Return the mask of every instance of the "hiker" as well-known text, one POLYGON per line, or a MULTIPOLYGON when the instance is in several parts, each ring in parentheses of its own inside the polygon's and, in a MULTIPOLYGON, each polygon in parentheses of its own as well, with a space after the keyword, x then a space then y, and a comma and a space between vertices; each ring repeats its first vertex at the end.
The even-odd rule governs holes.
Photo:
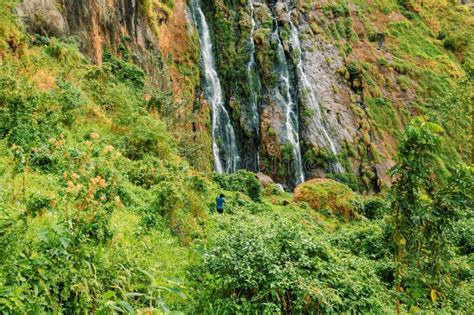
POLYGON ((225 196, 222 194, 220 194, 216 199, 216 204, 217 212, 220 214, 222 214, 224 210, 225 196))

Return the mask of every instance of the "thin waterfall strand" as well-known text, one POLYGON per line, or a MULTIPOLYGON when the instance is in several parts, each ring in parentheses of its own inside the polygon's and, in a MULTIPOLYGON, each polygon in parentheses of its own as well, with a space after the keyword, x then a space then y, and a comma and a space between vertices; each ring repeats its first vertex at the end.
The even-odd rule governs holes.
MULTIPOLYGON (((307 96, 307 100, 310 104, 310 108, 314 110, 313 121, 318 131, 320 138, 327 148, 336 156, 337 152, 334 143, 330 137, 325 125, 321 111, 321 107, 315 95, 313 88, 308 79, 303 67, 301 42, 300 42, 297 29, 291 20, 291 11, 287 9, 288 19, 290 26, 290 43, 298 58, 296 65, 297 70, 297 74, 306 93, 302 93, 307 96)), ((337 160, 332 166, 333 170, 339 173, 344 172, 343 168, 337 160)))
POLYGON ((299 138, 299 124, 298 119, 297 106, 293 100, 291 94, 290 77, 286 58, 281 40, 278 31, 278 23, 275 19, 275 28, 272 36, 277 40, 277 57, 279 64, 279 71, 278 71, 280 83, 283 83, 283 96, 278 89, 276 93, 283 97, 283 101, 285 108, 285 122, 286 138, 292 147, 294 158, 293 165, 295 169, 294 174, 297 184, 305 180, 302 162, 299 138))
MULTIPOLYGON (((254 8, 252 0, 249 0, 249 5, 251 21, 251 28, 249 38, 249 61, 247 65, 247 77, 250 90, 249 107, 252 114, 251 117, 251 123, 258 141, 259 135, 259 119, 258 100, 258 96, 257 92, 260 88, 260 81, 256 71, 255 52, 254 33, 256 25, 254 18, 254 8)), ((256 155, 256 166, 258 171, 259 165, 259 151, 257 146, 256 155)))
POLYGON ((202 62, 204 67, 206 96, 211 105, 212 111, 212 120, 211 124, 213 141, 212 146, 216 173, 231 172, 235 172, 239 167, 240 161, 240 157, 236 141, 235 133, 228 113, 223 104, 221 84, 216 70, 209 28, 204 14, 201 9, 199 0, 193 0, 192 4, 193 18, 198 30, 201 50, 202 62))

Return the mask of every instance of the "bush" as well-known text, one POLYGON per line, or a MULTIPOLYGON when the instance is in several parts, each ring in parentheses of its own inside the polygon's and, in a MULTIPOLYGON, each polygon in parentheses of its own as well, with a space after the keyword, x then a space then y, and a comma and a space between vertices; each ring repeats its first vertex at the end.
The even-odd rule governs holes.
POLYGON ((200 282, 196 284, 200 295, 196 300, 193 312, 200 313, 219 313, 223 314, 244 313, 262 314, 273 313, 296 314, 327 313, 363 312, 376 313, 387 312, 388 295, 369 262, 352 256, 346 256, 331 248, 330 244, 321 239, 316 239, 301 226, 272 217, 267 223, 250 221, 232 226, 227 234, 220 235, 215 247, 204 255, 202 263, 195 271, 200 282))
POLYGON ((443 47, 456 53, 465 53, 469 46, 469 39, 470 35, 461 33, 459 34, 455 32, 444 37, 443 42, 443 47))
POLYGON ((189 173, 185 167, 175 167, 165 164, 158 170, 156 178, 156 184, 150 189, 151 199, 140 209, 141 219, 141 223, 145 228, 147 233, 154 229, 163 230, 169 229, 172 233, 178 237, 181 244, 189 244, 190 241, 200 235, 201 229, 199 225, 199 220, 204 216, 205 204, 202 194, 207 190, 207 184, 205 180, 195 174, 189 173))
POLYGON ((295 202, 307 201, 312 209, 319 211, 328 208, 334 215, 342 216, 347 221, 351 218, 355 218, 358 216, 356 212, 356 204, 359 200, 355 193, 347 186, 330 179, 313 179, 301 184, 295 189, 294 198, 295 202))
MULTIPOLYGON (((29 87, 30 91, 22 93, 16 93, 19 95, 9 95, 9 91, 1 90, 2 86, 0 86, 0 94, 5 93, 2 99, 4 107, 0 113, 0 131, 8 140, 9 144, 14 144, 22 147, 28 153, 34 147, 42 143, 46 143, 49 138, 57 136, 61 130, 61 113, 57 102, 53 95, 49 95, 45 93, 38 93, 33 87, 29 87)), ((17 89, 16 83, 10 88, 17 89)))
POLYGON ((369 222, 365 221, 350 225, 341 226, 340 231, 332 237, 330 239, 331 243, 335 246, 341 249, 348 249, 355 255, 368 258, 373 260, 386 259, 391 259, 391 255, 394 249, 394 247, 391 239, 392 235, 386 223, 382 221, 377 221, 369 222))
POLYGON ((159 182, 159 168, 158 161, 154 159, 148 158, 147 159, 135 161, 131 161, 127 169, 128 180, 135 185, 143 187, 147 189, 151 188, 153 186, 159 182))
POLYGON ((50 197, 38 194, 34 193, 36 194, 32 194, 28 197, 27 204, 26 208, 29 215, 36 216, 42 213, 46 210, 50 210, 51 208, 51 201, 52 201, 50 197))
POLYGON ((238 172, 230 174, 218 174, 214 176, 214 180, 222 189, 231 191, 232 190, 238 191, 243 193, 247 195, 255 201, 260 201, 262 194, 262 186, 254 173, 247 171, 243 170, 239 170, 238 172))
POLYGON ((163 124, 148 116, 140 116, 136 115, 134 120, 133 125, 128 127, 129 129, 127 133, 120 139, 120 143, 117 145, 124 148, 125 156, 132 160, 136 160, 145 159, 147 155, 158 157, 164 159, 168 159, 174 151, 174 143, 167 133, 163 124))
POLYGON ((453 235, 451 236, 451 240, 458 248, 460 254, 465 255, 471 255, 474 251, 474 219, 472 217, 466 220, 460 220, 455 223, 453 235))
POLYGON ((118 81, 128 84, 132 87, 139 90, 143 89, 145 85, 145 73, 141 68, 136 65, 132 63, 117 59, 110 53, 105 53, 103 57, 104 66, 110 66, 112 72, 116 77, 118 81))
POLYGON ((362 200, 362 208, 361 210, 363 215, 367 218, 371 220, 380 219, 386 214, 389 213, 390 209, 388 202, 381 198, 377 197, 369 197, 362 200))

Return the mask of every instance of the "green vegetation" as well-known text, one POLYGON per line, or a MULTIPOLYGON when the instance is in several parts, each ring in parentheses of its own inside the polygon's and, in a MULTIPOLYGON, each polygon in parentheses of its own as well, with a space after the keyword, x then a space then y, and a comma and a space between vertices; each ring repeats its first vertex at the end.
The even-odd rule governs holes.
POLYGON ((261 185, 254 174, 250 172, 242 170, 239 170, 238 172, 231 174, 217 174, 214 176, 214 180, 222 189, 230 191, 239 191, 245 194, 255 201, 261 201, 262 189, 261 185))
POLYGON ((23 32, 19 29, 17 19, 10 13, 16 4, 16 0, 1 0, 0 3, 0 58, 3 58, 3 52, 8 49, 12 49, 15 53, 20 45, 22 37, 24 37, 23 32))
POLYGON ((154 114, 147 111, 149 105, 144 96, 147 91, 144 72, 135 65, 106 54, 101 68, 87 63, 74 44, 44 37, 41 43, 24 49, 20 57, 13 56, 11 47, 1 51, 4 57, 0 66, 0 127, 2 138, 0 145, 1 158, 0 169, 0 252, 4 258, 0 263, 0 313, 128 312, 134 309, 165 310, 171 305, 179 305, 186 297, 177 278, 181 278, 194 256, 192 248, 180 247, 201 231, 199 220, 204 217, 206 205, 201 195, 208 184, 207 180, 192 170, 177 154, 176 147, 165 126, 154 114), (180 199, 184 202, 181 208, 175 208, 180 199), (174 262, 175 257, 187 258, 174 262))
MULTIPOLYGON (((194 158, 193 151, 172 136, 165 112, 177 106, 167 90, 157 90, 147 86, 148 78, 142 69, 128 60, 105 52, 102 66, 90 64, 72 40, 26 36, 13 18, 11 1, 0 1, 0 314, 30 313, 155 314, 178 312, 193 314, 306 314, 351 313, 393 314, 399 308, 402 313, 472 313, 474 308, 472 167, 445 159, 458 150, 445 142, 455 138, 459 146, 465 144, 465 134, 459 135, 455 128, 444 128, 423 118, 416 118, 402 133, 403 119, 395 120, 398 114, 388 96, 370 98, 368 114, 380 117, 379 126, 398 134, 401 140, 392 174, 394 183, 387 195, 362 196, 344 184, 328 179, 311 181, 299 186, 294 195, 281 191, 273 184, 264 189, 253 173, 245 171, 219 175, 197 171, 183 156, 194 158), (215 196, 220 193, 226 194, 225 214, 215 213, 215 196)), ((447 105, 464 120, 463 97, 454 92, 437 98, 429 105, 430 118, 447 105)), ((356 152, 376 155, 376 150, 347 146, 345 156, 353 157, 356 152)), ((331 162, 336 158, 327 153, 310 151, 308 158, 331 162)), ((454 44, 449 39, 442 45, 459 53, 469 55, 462 43, 454 44)), ((347 19, 348 11, 339 5, 329 11, 347 19)), ((396 7, 387 0, 377 3, 385 13, 396 7)), ((355 79, 365 73, 354 63, 350 75, 355 79)), ((442 119, 446 125, 457 120, 446 111, 442 119)), ((391 61, 387 59, 378 65, 388 68, 391 61)), ((290 160, 292 152, 286 148, 285 157, 290 160)), ((456 128, 465 128, 463 120, 456 128)))
MULTIPOLYGON (((359 97, 359 102, 364 113, 360 112, 358 105, 352 108, 362 126, 363 146, 367 148, 375 147, 374 138, 384 139, 386 152, 382 152, 383 158, 390 157, 395 151, 403 129, 413 116, 425 115, 445 129, 451 145, 442 145, 440 155, 445 162, 450 163, 453 159, 466 163, 471 160, 471 145, 456 145, 469 143, 471 137, 472 81, 472 66, 474 62, 472 7, 460 5, 457 1, 445 1, 429 0, 425 1, 399 0, 368 1, 364 0, 341 0, 322 5, 321 23, 318 36, 339 47, 345 62, 345 71, 340 71, 346 82, 359 97)), ((366 164, 362 169, 367 169, 369 164, 373 164, 375 155, 367 150, 359 150, 356 156, 366 164)), ((368 180, 363 180, 359 183, 360 189, 369 188, 374 180, 365 174, 368 180)))
POLYGON ((437 125, 418 118, 408 126, 399 147, 397 164, 392 171, 397 180, 392 190, 392 203, 393 219, 395 227, 395 239, 397 247, 396 258, 396 278, 398 297, 398 308, 401 301, 411 309, 419 306, 429 294, 434 305, 441 303, 438 299, 447 299, 446 293, 456 296, 449 282, 457 286, 459 279, 450 279, 450 269, 456 267, 449 263, 453 255, 449 252, 450 244, 449 236, 455 221, 467 214, 464 210, 473 208, 472 192, 473 188, 471 171, 469 167, 461 166, 453 170, 443 184, 432 172, 435 168, 441 140, 439 134, 442 129, 437 125))
POLYGON ((148 19, 148 21, 151 26, 153 31, 158 38, 160 34, 159 28, 160 24, 164 22, 169 19, 173 12, 174 4, 173 0, 167 0, 163 1, 159 0, 142 0, 138 3, 140 3, 142 9, 145 15, 148 19))
POLYGON ((194 311, 201 313, 216 313, 220 314, 235 313, 322 313, 364 312, 385 313, 390 311, 390 300, 391 294, 377 275, 372 262, 343 251, 332 245, 325 235, 324 230, 308 217, 310 221, 296 229, 293 220, 282 217, 275 219, 264 217, 254 218, 246 216, 237 218, 239 223, 233 226, 225 226, 226 230, 214 248, 204 257, 201 265, 195 274, 200 280, 198 286, 202 288, 198 296, 199 302, 194 311))
POLYGON ((342 217, 346 221, 357 216, 356 211, 356 206, 359 201, 357 196, 345 185, 329 179, 314 179, 301 184, 295 191, 294 197, 295 201, 303 201, 308 203, 310 207, 316 210, 329 210, 329 213, 342 217))

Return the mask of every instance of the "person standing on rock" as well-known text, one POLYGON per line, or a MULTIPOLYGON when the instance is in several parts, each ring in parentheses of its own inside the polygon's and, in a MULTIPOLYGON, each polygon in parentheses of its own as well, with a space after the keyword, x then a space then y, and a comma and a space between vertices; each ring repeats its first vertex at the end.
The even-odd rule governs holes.
POLYGON ((216 205, 217 211, 220 215, 221 214, 225 211, 224 210, 225 196, 222 194, 220 194, 216 199, 216 205))

